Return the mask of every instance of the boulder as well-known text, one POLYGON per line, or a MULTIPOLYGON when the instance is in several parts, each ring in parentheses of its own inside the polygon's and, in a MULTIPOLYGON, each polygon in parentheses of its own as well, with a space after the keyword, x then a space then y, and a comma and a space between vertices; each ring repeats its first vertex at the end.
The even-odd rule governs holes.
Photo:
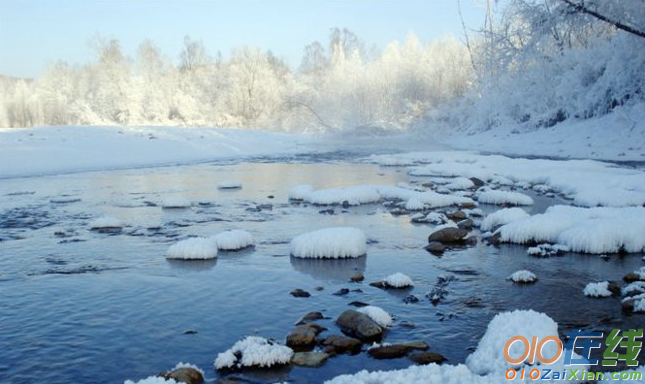
POLYGON ((623 280, 628 283, 631 283, 637 281, 645 281, 645 279, 642 278, 641 275, 635 272, 630 272, 623 277, 623 280))
POLYGON ((356 354, 360 352, 362 344, 360 340, 350 337, 343 336, 339 335, 330 335, 321 342, 326 351, 330 353, 339 354, 347 353, 352 354, 356 354))
POLYGON ((358 273, 349 278, 351 282, 361 282, 365 279, 364 278, 363 274, 359 273, 358 273))
POLYGON ((432 352, 422 352, 418 353, 414 353, 409 355, 409 359, 420 365, 425 365, 433 363, 440 364, 447 360, 444 356, 438 353, 432 352))
POLYGON ((472 178, 468 178, 473 182, 475 189, 481 187, 485 185, 485 183, 484 181, 480 179, 475 177, 470 177, 472 178))
POLYGON ((302 325, 310 322, 316 320, 323 319, 324 317, 322 313, 321 312, 313 311, 315 312, 310 312, 301 317, 296 323, 295 325, 302 325))
POLYGON ((424 249, 427 251, 436 255, 440 255, 441 254, 445 251, 446 247, 445 245, 437 241, 431 241, 424 249))
POLYGON ((362 313, 352 310, 347 310, 341 314, 336 321, 343 331, 363 341, 374 341, 380 339, 384 331, 385 330, 369 317, 362 313))
POLYGON ((608 284, 608 289, 612 294, 612 296, 620 296, 621 292, 621 290, 619 286, 616 282, 612 281, 609 281, 608 284))
POLYGON ((457 210, 457 211, 446 213, 446 216, 451 220, 455 221, 459 221, 467 219, 467 217, 466 213, 460 210, 457 210))
POLYGON ((399 358, 404 356, 408 353, 414 350, 427 350, 429 347, 425 342, 421 341, 417 341, 415 342, 411 342, 386 345, 371 348, 367 351, 369 355, 377 359, 388 359, 399 358))
POLYGON ((319 367, 325 363, 329 356, 327 353, 320 351, 311 351, 309 352, 295 352, 291 360, 291 363, 298 366, 309 367, 319 367))
POLYGON ((182 367, 173 370, 160 376, 167 380, 172 379, 178 382, 189 384, 199 384, 204 382, 204 378, 201 372, 194 368, 188 367, 182 367))
POLYGON ((304 290, 300 289, 296 289, 292 291, 291 290, 290 294, 295 297, 300 298, 306 298, 311 296, 312 295, 308 292, 304 290))
POLYGON ((449 227, 447 228, 443 228, 434 232, 429 236, 428 241, 429 243, 434 242, 439 242, 444 244, 457 243, 461 243, 468 234, 467 230, 460 228, 449 227))
POLYGON ((458 228, 469 230, 473 228, 474 223, 472 219, 466 219, 459 221, 457 224, 458 228))
POLYGON ((286 337, 286 345, 296 351, 312 350, 316 342, 316 336, 320 333, 325 330, 325 328, 311 322, 310 324, 300 325, 293 329, 286 337))

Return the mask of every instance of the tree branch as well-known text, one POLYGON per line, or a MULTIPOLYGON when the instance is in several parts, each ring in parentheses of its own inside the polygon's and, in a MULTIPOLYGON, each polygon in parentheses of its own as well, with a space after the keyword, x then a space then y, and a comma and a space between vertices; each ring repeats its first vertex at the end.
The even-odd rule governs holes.
POLYGON ((645 38, 645 32, 635 29, 618 21, 613 20, 605 16, 587 8, 581 3, 575 3, 570 0, 560 0, 562 1, 574 9, 575 11, 584 13, 592 16, 596 18, 612 25, 619 29, 643 38, 645 38))

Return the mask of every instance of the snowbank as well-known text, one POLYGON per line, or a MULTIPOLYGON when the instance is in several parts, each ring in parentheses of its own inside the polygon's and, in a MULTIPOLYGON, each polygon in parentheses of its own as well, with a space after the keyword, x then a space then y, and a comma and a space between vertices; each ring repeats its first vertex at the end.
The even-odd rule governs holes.
POLYGON ((482 221, 480 228, 483 231, 488 231, 492 230, 495 226, 507 224, 514 221, 526 218, 530 216, 527 212, 520 208, 504 208, 488 215, 482 221))
POLYGON ((413 282, 411 278, 401 272, 397 272, 388 276, 383 280, 389 287, 398 288, 404 288, 413 286, 413 282))
POLYGON ((167 209, 173 209, 188 208, 192 205, 191 204, 190 200, 186 199, 185 197, 179 196, 171 196, 165 198, 162 203, 162 208, 167 209))
POLYGON ((213 238, 206 238, 197 237, 191 238, 179 242, 169 247, 166 258, 170 259, 198 260, 212 259, 217 257, 217 244, 213 238))
POLYGON ((538 214, 506 224, 496 231, 500 233, 502 241, 514 243, 543 242, 555 243, 566 246, 573 252, 593 253, 632 252, 641 252, 645 247, 645 208, 641 207, 607 208, 603 207, 593 208, 585 208, 557 205, 548 208, 544 214, 538 214))
POLYGON ((229 181, 223 181, 218 184, 218 189, 238 189, 242 188, 242 183, 237 181, 233 181, 231 180, 229 181))
POLYGON ((291 242, 290 247, 292 256, 304 258, 341 258, 358 257, 366 254, 366 237, 362 230, 356 228, 346 227, 332 227, 318 230, 302 234, 294 238, 291 242))
POLYGON ((583 291, 584 295, 590 297, 598 298, 603 297, 608 297, 612 296, 612 292, 609 289, 609 282, 605 281, 603 282, 590 283, 586 285, 583 291))
POLYGON ((525 270, 519 270, 510 275, 508 279, 516 283, 533 283, 537 281, 537 276, 533 273, 531 271, 525 270))
POLYGON ((103 216, 93 220, 90 224, 90 229, 101 229, 122 228, 123 224, 120 220, 114 217, 107 216, 103 216))
POLYGON ((496 190, 488 190, 490 191, 485 191, 478 194, 478 202, 486 204, 503 205, 507 204, 512 205, 533 205, 533 199, 529 196, 516 192, 496 190))
POLYGON ((280 345, 271 340, 256 336, 248 336, 242 340, 238 341, 227 351, 218 354, 214 362, 214 367, 219 370, 222 369, 238 369, 246 367, 269 367, 276 365, 288 364, 293 356, 293 350, 288 347, 280 345))
POLYGON ((220 233, 213 237, 213 239, 216 244, 218 249, 225 251, 234 251, 243 249, 253 245, 254 241, 252 234, 246 231, 237 229, 235 230, 231 230, 220 233))
POLYGON ((375 306, 366 306, 357 309, 357 311, 363 313, 375 322, 382 327, 388 327, 393 324, 393 320, 389 313, 379 307, 375 306))

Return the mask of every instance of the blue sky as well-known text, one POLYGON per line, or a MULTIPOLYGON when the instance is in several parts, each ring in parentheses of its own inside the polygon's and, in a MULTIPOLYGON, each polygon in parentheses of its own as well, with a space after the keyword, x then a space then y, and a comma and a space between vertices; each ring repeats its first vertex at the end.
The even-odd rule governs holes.
MULTIPOLYGON (((380 48, 394 40, 404 41, 407 34, 412 30, 423 42, 450 34, 461 39, 463 34, 455 0, 395 1, 139 1, 114 0, 58 1, 0 0, 0 74, 21 77, 39 76, 48 66, 59 60, 81 65, 96 58, 88 42, 97 36, 119 39, 125 54, 133 55, 138 45, 147 38, 153 40, 166 55, 176 60, 186 35, 202 40, 210 53, 221 51, 225 58, 234 46, 247 45, 270 49, 275 55, 284 59, 294 68, 298 66, 305 46, 315 40, 326 43, 331 27, 346 27, 355 32, 368 46, 375 45, 380 48)), ((467 25, 472 28, 478 28, 483 20, 484 0, 461 0, 462 11, 467 25)))

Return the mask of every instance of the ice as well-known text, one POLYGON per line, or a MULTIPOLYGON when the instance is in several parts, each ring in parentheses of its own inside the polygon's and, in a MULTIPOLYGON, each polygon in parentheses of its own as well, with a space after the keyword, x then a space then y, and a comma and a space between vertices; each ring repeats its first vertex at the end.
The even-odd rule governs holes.
POLYGON ((310 185, 298 185, 293 187, 292 187, 289 192, 288 197, 290 200, 302 201, 307 199, 309 195, 313 192, 314 188, 310 185))
POLYGON ((546 242, 564 245, 574 252, 593 253, 599 254, 621 252, 641 252, 645 247, 645 208, 639 207, 608 208, 604 207, 592 208, 586 208, 556 205, 548 208, 544 214, 538 214, 506 224, 498 230, 502 241, 522 244, 533 241, 538 242, 546 242))
POLYGON ((505 208, 492 213, 485 217, 482 221, 480 228, 483 231, 488 231, 492 230, 495 226, 507 224, 514 221, 529 217, 530 215, 525 211, 523 209, 514 207, 515 208, 505 208))
POLYGON ((118 228, 122 228, 123 224, 120 220, 114 217, 108 216, 103 216, 98 218, 91 221, 90 226, 91 229, 103 229, 118 228))
POLYGON ((393 324, 393 320, 389 313, 379 307, 375 306, 366 306, 357 309, 357 311, 363 313, 375 322, 382 327, 388 327, 393 324))
POLYGON ((508 279, 516 283, 531 283, 536 281, 537 280, 537 276, 533 273, 531 271, 525 270, 519 270, 510 275, 508 279))
POLYGON ((167 209, 182 208, 187 208, 191 206, 191 204, 190 200, 186 199, 185 197, 177 196, 171 196, 166 198, 165 198, 162 203, 162 207, 167 209))
POLYGON ((494 190, 488 190, 490 191, 485 191, 478 194, 478 203, 501 205, 509 204, 510 205, 533 205, 533 199, 529 196, 517 192, 494 190))
POLYGON ((252 234, 246 231, 236 229, 223 232, 216 235, 213 238, 219 250, 228 251, 234 251, 243 249, 248 247, 254 244, 254 240, 252 234))
POLYGON ((215 367, 217 370, 230 368, 257 367, 265 368, 277 365, 289 364, 294 351, 288 347, 278 344, 271 340, 256 336, 248 336, 237 342, 228 350, 222 353, 219 353, 214 362, 215 367))
POLYGON ((348 204, 352 206, 377 202, 381 200, 381 197, 376 188, 368 186, 353 186, 343 188, 315 190, 308 195, 305 200, 313 204, 320 205, 348 204))
POLYGON ((292 255, 296 257, 307 258, 341 258, 358 257, 366 254, 366 237, 362 230, 350 227, 333 227, 318 230, 302 234, 292 239, 290 246, 292 255))
POLYGON ((603 297, 608 297, 612 296, 612 292, 608 289, 609 285, 609 281, 604 281, 602 282, 590 283, 586 285, 583 291, 584 295, 590 297, 598 298, 603 297))
POLYGON ((534 256, 541 257, 547 257, 560 254, 565 252, 569 252, 570 248, 566 246, 558 244, 554 244, 544 243, 545 244, 540 244, 535 247, 529 247, 527 250, 527 254, 534 256))
POLYGON ((242 183, 237 181, 229 180, 227 181, 223 181, 218 184, 218 189, 238 189, 242 188, 242 183))
POLYGON ((413 282, 411 278, 404 274, 400 272, 395 273, 390 275, 386 277, 383 281, 389 286, 395 288, 402 288, 409 287, 413 286, 413 282))
POLYGON ((198 260, 211 259, 216 258, 218 249, 217 244, 213 238, 194 237, 179 242, 169 247, 166 258, 171 259, 198 260))

